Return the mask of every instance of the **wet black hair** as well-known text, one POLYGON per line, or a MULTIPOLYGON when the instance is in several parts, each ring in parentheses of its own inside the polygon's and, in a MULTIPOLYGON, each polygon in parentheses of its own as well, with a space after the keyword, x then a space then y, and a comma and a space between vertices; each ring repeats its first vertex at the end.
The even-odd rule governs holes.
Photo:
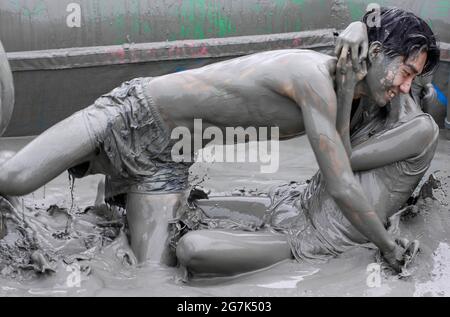
POLYGON ((380 42, 386 55, 390 57, 403 56, 407 59, 422 51, 427 51, 427 61, 421 75, 425 75, 432 74, 436 69, 439 63, 440 56, 440 52, 435 35, 427 23, 423 20, 412 13, 398 8, 390 8, 382 7, 380 11, 380 22, 378 26, 372 20, 375 9, 365 14, 362 20, 367 25, 369 44, 376 41, 380 42))

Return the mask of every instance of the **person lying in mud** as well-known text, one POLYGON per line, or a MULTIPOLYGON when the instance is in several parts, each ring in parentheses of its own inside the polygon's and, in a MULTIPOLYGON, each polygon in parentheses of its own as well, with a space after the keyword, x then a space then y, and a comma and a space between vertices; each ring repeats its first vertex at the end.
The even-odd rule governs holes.
MULTIPOLYGON (((176 253, 179 263, 191 275, 198 277, 227 276, 254 271, 268 267, 282 261, 294 258, 299 261, 323 262, 355 247, 366 246, 370 241, 351 225, 327 190, 321 170, 305 185, 294 182, 275 187, 270 191, 269 196, 271 202, 262 219, 252 220, 248 217, 241 217, 231 214, 229 218, 220 217, 214 218, 200 206, 180 209, 178 221, 172 226, 171 245, 176 248, 176 253)), ((435 152, 439 135, 439 129, 431 116, 423 112, 410 95, 404 94, 393 99, 387 109, 381 108, 367 100, 363 100, 360 114, 363 118, 352 130, 352 144, 351 164, 369 202, 375 209, 380 220, 387 228, 389 218, 399 211, 407 202, 429 167, 435 152), (391 152, 394 147, 396 151, 394 156, 391 152)), ((411 243, 405 239, 399 239, 398 243, 406 249, 410 259, 418 253, 418 243, 411 243)), ((263 206, 267 198, 252 197, 252 204, 257 204, 259 199, 263 206)), ((220 205, 220 199, 215 202, 220 205)))
MULTIPOLYGON (((101 97, 91 106, 73 115, 47 130, 0 167, 0 194, 13 196, 22 195, 32 192, 68 169, 76 178, 99 172, 107 176, 106 189, 108 202, 126 207, 132 248, 140 262, 148 259, 155 248, 150 246, 152 233, 164 229, 168 224, 157 220, 162 215, 173 214, 180 203, 183 191, 187 188, 189 163, 172 161, 171 148, 176 141, 170 138, 172 128, 183 126, 193 130, 193 119, 202 119, 205 125, 216 126, 223 129, 227 127, 279 127, 281 139, 286 139, 307 133, 329 193, 352 226, 376 245, 390 264, 398 268, 405 250, 388 234, 373 205, 369 203, 360 184, 352 171, 349 158, 336 125, 336 120, 343 122, 335 90, 336 58, 312 51, 294 49, 265 52, 213 64, 202 68, 154 78, 138 78, 128 82, 101 97)), ((382 107, 396 95, 408 92, 412 81, 417 74, 433 72, 437 64, 439 53, 433 33, 426 23, 412 14, 397 9, 383 11, 380 30, 369 33, 374 35, 370 40, 367 76, 357 84, 353 98, 369 97, 382 107)), ((398 150, 394 150, 389 155, 395 159, 398 150)))

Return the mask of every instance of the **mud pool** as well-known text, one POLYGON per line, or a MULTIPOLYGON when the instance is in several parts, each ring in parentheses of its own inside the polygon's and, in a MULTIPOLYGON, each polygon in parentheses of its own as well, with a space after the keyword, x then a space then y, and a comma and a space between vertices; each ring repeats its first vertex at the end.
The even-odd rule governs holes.
MULTIPOLYGON (((17 200, 17 208, 0 222, 0 234, 6 235, 0 242, 0 247, 3 252, 0 258, 0 296, 329 296, 450 296, 450 207, 448 194, 450 185, 450 141, 441 137, 436 155, 425 178, 432 172, 441 185, 434 190, 435 199, 427 198, 420 200, 416 206, 415 214, 403 218, 398 227, 398 233, 410 239, 420 239, 422 252, 410 268, 411 277, 401 278, 383 270, 374 278, 373 272, 368 270, 369 264, 377 262, 376 251, 363 248, 357 248, 325 264, 300 263, 293 261, 287 261, 266 270, 232 278, 195 280, 185 284, 181 270, 152 263, 136 265, 123 230, 123 210, 108 210, 104 208, 87 208, 94 205, 100 176, 92 176, 76 181, 71 192, 72 183, 66 173, 32 194, 17 200), (372 283, 379 277, 378 283, 372 283)), ((196 164, 191 168, 193 181, 217 194, 233 189, 249 192, 264 192, 274 185, 293 180, 304 181, 313 175, 318 167, 305 136, 280 143, 280 171, 275 174, 260 174, 258 164, 232 164, 228 163, 196 164)), ((0 139, 1 149, 17 150, 31 140, 26 138, 0 139)))

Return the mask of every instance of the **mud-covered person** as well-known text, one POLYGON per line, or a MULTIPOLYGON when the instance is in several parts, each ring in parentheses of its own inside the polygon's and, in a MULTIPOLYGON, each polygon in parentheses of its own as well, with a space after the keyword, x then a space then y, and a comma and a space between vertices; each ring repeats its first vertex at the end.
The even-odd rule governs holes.
MULTIPOLYGON (((194 119, 203 119, 204 126, 229 127, 279 127, 280 137, 286 139, 306 133, 309 139, 330 194, 352 225, 378 247, 392 266, 399 269, 403 249, 388 234, 373 207, 369 203, 352 171, 347 153, 336 127, 336 121, 340 111, 335 90, 336 58, 308 50, 280 50, 260 53, 213 64, 202 68, 154 78, 139 78, 128 82, 101 97, 91 106, 73 115, 47 130, 0 167, 0 193, 4 195, 22 195, 32 192, 69 168, 72 173, 79 177, 95 173, 107 174, 106 190, 108 202, 125 205, 129 223, 132 248, 139 260, 164 260, 166 247, 163 240, 168 220, 179 205, 182 192, 187 188, 189 163, 173 162, 170 149, 176 140, 170 139, 172 129, 182 126, 193 130, 194 119)), ((367 95, 382 107, 398 93, 407 93, 414 78, 417 74, 431 72, 436 66, 439 54, 434 36, 427 24, 413 15, 400 10, 392 10, 382 15, 380 33, 392 35, 371 42, 368 51, 368 75, 356 86, 354 99, 367 95)))
MULTIPOLYGON (((181 267, 195 277, 230 276, 255 271, 269 267, 279 262, 294 258, 301 262, 325 262, 357 247, 369 247, 367 238, 361 235, 348 221, 327 192, 320 171, 306 184, 291 182, 273 187, 269 192, 270 202, 263 217, 263 224, 238 216, 244 211, 240 207, 234 212, 233 206, 227 217, 221 216, 216 218, 208 210, 185 208, 172 228, 171 245, 176 247, 176 253, 181 267)), ((369 201, 376 209, 379 217, 386 227, 391 225, 392 216, 402 210, 427 171, 433 159, 439 136, 439 128, 430 115, 423 112, 411 96, 407 94, 402 94, 393 100, 386 111, 364 100, 361 106, 364 114, 352 130, 351 139, 352 150, 351 157, 351 165, 369 201), (394 155, 390 154, 393 144, 398 152, 394 155)), ((403 273, 407 273, 408 266, 413 261, 419 250, 419 240, 410 241, 399 236, 398 241, 407 251, 396 255, 404 258, 403 273)), ((267 205, 267 198, 259 197, 251 197, 251 205, 267 205)), ((226 204, 238 206, 243 200, 233 201, 232 197, 227 197, 226 204)), ((217 206, 222 204, 216 200, 217 206)))
MULTIPOLYGON (((326 183, 318 172, 307 185, 292 183, 275 187, 270 191, 271 205, 264 216, 265 226, 259 228, 231 215, 231 219, 212 219, 208 214, 187 209, 181 214, 177 228, 188 227, 192 231, 184 230, 174 232, 172 244, 177 246, 176 251, 180 264, 195 276, 214 276, 233 275, 261 269, 293 257, 300 261, 324 261, 368 242, 347 220, 326 189, 326 183)), ((374 206, 381 221, 387 226, 390 218, 406 203, 430 166, 437 144, 439 130, 431 115, 422 112, 419 105, 425 105, 433 100, 434 90, 430 85, 423 85, 421 80, 415 80, 410 94, 399 94, 384 107, 367 95, 362 97, 360 102, 353 100, 355 84, 364 78, 364 62, 359 66, 358 49, 363 57, 370 37, 371 43, 381 34, 369 28, 369 36, 364 23, 355 22, 348 27, 339 40, 336 49, 340 58, 335 76, 339 110, 336 127, 349 154, 352 168, 370 203, 374 206), (347 59, 347 51, 353 52, 347 59), (350 112, 354 112, 350 124, 350 112), (351 130, 351 147, 350 142, 350 126, 351 130)), ((405 269, 417 253, 419 242, 400 238, 396 241, 407 250, 392 254, 405 269)), ((389 13, 383 9, 382 14, 389 13)))

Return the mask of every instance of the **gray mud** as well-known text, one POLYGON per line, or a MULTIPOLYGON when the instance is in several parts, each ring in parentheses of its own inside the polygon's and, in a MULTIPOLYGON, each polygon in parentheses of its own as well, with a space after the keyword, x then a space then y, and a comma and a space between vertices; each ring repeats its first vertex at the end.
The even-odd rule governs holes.
POLYGON ((71 201, 68 207, 61 207, 56 204, 47 205, 46 203, 25 199, 11 202, 0 197, 0 209, 3 226, 4 237, 0 241, 0 275, 5 278, 21 281, 28 281, 55 273, 59 263, 72 264, 79 260, 89 260, 96 250, 99 250, 112 243, 122 233, 126 231, 124 211, 106 206, 91 207, 84 209, 74 208, 71 201))
MULTIPOLYGON (((95 202, 96 188, 100 177, 92 176, 76 181, 72 197, 67 174, 60 176, 45 187, 15 202, 14 209, 7 201, 1 201, 0 236, 5 236, 0 241, 0 296, 242 296, 450 296, 450 211, 448 194, 450 177, 450 168, 448 161, 450 154, 450 141, 441 138, 435 158, 423 182, 427 181, 431 173, 437 179, 420 191, 416 191, 417 200, 400 215, 392 220, 393 233, 421 241, 421 252, 409 269, 410 277, 399 277, 381 266, 378 284, 373 287, 373 272, 368 271, 369 265, 377 262, 377 251, 364 248, 356 248, 324 264, 302 263, 287 261, 266 270, 227 279, 194 280, 187 283, 183 282, 183 273, 176 268, 172 268, 149 262, 137 266, 128 245, 126 225, 123 210, 101 207, 85 210, 95 202)), ((316 172, 317 166, 305 137, 283 142, 280 148, 281 155, 279 172, 275 174, 259 174, 259 164, 195 164, 192 169, 193 181, 219 195, 232 188, 236 188, 232 195, 258 195, 267 191, 273 186, 284 182, 306 180, 316 172)), ((29 140, 1 140, 1 147, 15 150, 29 140)))

